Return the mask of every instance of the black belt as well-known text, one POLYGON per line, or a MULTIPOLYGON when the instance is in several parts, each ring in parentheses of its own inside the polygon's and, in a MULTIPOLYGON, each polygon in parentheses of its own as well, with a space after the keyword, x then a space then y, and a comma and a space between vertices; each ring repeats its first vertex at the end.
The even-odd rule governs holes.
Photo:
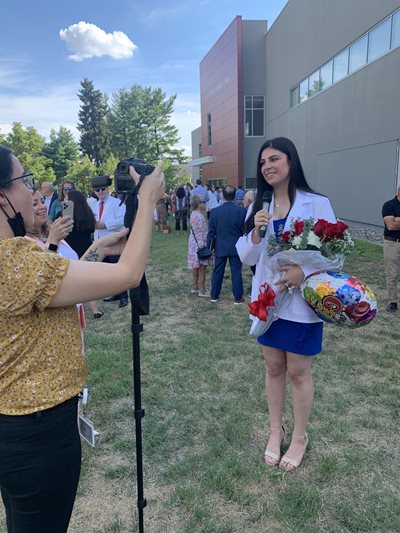
POLYGON ((396 238, 388 236, 384 236, 384 240, 386 240, 394 242, 400 243, 400 238, 396 238))

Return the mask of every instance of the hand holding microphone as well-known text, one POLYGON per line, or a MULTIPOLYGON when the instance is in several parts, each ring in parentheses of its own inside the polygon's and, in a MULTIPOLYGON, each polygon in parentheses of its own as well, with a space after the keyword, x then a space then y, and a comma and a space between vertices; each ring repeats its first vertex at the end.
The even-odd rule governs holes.
MULTIPOLYGON (((263 195, 262 199, 263 203, 262 204, 262 209, 268 213, 270 208, 270 206, 272 199, 272 190, 266 190, 263 195)), ((263 225, 259 227, 259 235, 261 239, 265 236, 267 228, 267 225, 263 225)))

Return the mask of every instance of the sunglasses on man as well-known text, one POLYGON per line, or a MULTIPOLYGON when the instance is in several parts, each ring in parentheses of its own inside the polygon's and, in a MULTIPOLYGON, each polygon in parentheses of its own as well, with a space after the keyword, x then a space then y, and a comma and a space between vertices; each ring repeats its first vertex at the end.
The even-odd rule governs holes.
POLYGON ((108 187, 98 187, 100 188, 95 188, 94 191, 96 192, 100 192, 100 191, 104 192, 107 188, 108 187))

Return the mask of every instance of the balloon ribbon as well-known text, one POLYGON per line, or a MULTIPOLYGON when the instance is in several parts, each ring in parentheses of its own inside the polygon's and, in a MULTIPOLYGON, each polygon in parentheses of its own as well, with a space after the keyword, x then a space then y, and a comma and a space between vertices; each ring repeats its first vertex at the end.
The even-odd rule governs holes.
POLYGON ((266 321, 268 314, 268 309, 266 308, 274 307, 275 304, 274 301, 276 294, 267 283, 263 283, 259 289, 260 292, 257 300, 250 303, 249 306, 250 310, 250 314, 257 317, 262 321, 266 321))

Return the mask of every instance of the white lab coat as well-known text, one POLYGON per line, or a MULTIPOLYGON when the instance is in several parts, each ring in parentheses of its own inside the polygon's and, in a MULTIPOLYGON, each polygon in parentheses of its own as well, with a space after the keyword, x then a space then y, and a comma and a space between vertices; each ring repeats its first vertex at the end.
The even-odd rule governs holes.
MULTIPOLYGON (((307 192, 297 191, 294 202, 287 218, 283 231, 289 230, 292 222, 296 220, 302 220, 312 218, 316 221, 319 219, 324 219, 335 224, 336 219, 329 200, 327 197, 307 192)), ((271 219, 268 226, 266 234, 259 244, 252 243, 252 232, 240 238, 236 245, 237 251, 242 263, 252 266, 267 260, 267 243, 270 236, 275 234, 273 224, 273 220, 271 219)), ((321 321, 304 300, 301 295, 299 289, 295 289, 291 297, 286 299, 285 305, 277 310, 277 317, 295 322, 310 323, 319 322, 321 321)), ((263 269, 256 267, 256 273, 253 277, 251 301, 257 300, 259 292, 259 288, 265 280, 263 277, 263 269)), ((305 277, 314 273, 313 269, 302 267, 305 277)), ((273 213, 274 198, 272 197, 270 212, 273 213)), ((251 204, 248 210, 248 216, 251 212, 253 204, 251 204)))

